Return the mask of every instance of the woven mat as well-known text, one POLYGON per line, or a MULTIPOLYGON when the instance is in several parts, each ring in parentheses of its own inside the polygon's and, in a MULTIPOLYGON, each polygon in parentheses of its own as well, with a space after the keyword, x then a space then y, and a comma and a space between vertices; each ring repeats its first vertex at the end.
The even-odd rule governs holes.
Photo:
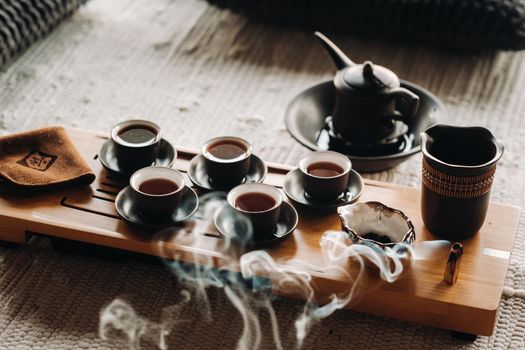
MULTIPOLYGON (((54 124, 105 131, 122 119, 133 117, 152 118, 165 128, 167 138, 178 144, 196 148, 206 139, 223 134, 235 134, 251 140, 257 153, 267 160, 295 164, 307 151, 290 137, 284 127, 283 114, 288 101, 305 87, 330 78, 335 70, 309 32, 249 23, 246 19, 195 0, 93 0, 48 36, 0 71, 0 131, 5 133, 54 124)), ((129 343, 118 339, 102 340, 98 335, 99 311, 117 297, 126 301, 144 319, 160 321, 165 308, 183 300, 182 289, 171 272, 159 265, 131 259, 118 261, 61 252, 51 248, 46 239, 34 239, 28 247, 0 247, 0 349, 79 349, 104 349, 127 348, 129 343)), ((525 207, 525 100, 522 95, 525 84, 525 56, 521 53, 489 53, 477 55, 447 52, 416 46, 402 47, 335 36, 334 40, 356 61, 370 60, 391 67, 404 79, 416 82, 434 92, 449 107, 445 122, 463 125, 481 125, 490 129, 507 147, 497 172, 493 193, 494 200, 525 207)), ((305 341, 305 349, 368 348, 434 348, 512 349, 525 347, 525 300, 515 297, 504 297, 501 302, 496 330, 493 337, 480 337, 472 344, 453 339, 448 331, 347 311, 339 311, 314 326, 305 341)), ((242 318, 221 290, 209 289, 212 321, 203 317, 204 304, 193 300, 172 312, 178 319, 167 339, 170 349, 227 349, 236 347, 242 328, 242 318)), ((277 298, 274 302, 284 348, 293 348, 295 338, 293 323, 302 306, 298 301, 277 298)), ((370 178, 418 187, 420 183, 420 154, 394 169, 366 176, 370 178)), ((525 289, 525 220, 523 214, 506 284, 513 289, 525 289)), ((267 313, 261 312, 259 319, 264 329, 262 348, 274 348, 267 313)), ((146 339, 140 344, 145 348, 156 346, 152 340, 146 339)))

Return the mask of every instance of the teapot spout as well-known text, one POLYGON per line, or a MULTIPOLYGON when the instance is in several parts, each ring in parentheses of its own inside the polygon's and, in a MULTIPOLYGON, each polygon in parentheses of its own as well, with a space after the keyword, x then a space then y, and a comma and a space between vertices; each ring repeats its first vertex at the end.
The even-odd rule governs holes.
POLYGON ((314 34, 321 44, 326 51, 330 56, 339 71, 355 65, 355 63, 346 56, 335 44, 320 32, 316 31, 314 34))

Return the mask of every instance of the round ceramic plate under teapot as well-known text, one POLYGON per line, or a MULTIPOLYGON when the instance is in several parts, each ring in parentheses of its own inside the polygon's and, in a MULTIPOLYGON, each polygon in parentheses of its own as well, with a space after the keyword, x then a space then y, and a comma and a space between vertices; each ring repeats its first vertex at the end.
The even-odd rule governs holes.
POLYGON ((328 80, 305 90, 293 99, 286 110, 285 119, 287 129, 294 138, 305 146, 313 150, 333 150, 348 155, 351 160, 354 169, 365 172, 381 171, 395 166, 421 150, 419 138, 420 133, 435 123, 444 111, 444 107, 437 97, 424 88, 412 83, 401 81, 401 86, 411 91, 419 96, 419 107, 415 115, 406 124, 408 128, 403 134, 402 143, 397 151, 389 154, 376 154, 368 156, 356 155, 349 152, 353 147, 345 147, 344 140, 334 140, 331 134, 329 117, 332 112, 335 100, 335 88, 332 80, 328 80))

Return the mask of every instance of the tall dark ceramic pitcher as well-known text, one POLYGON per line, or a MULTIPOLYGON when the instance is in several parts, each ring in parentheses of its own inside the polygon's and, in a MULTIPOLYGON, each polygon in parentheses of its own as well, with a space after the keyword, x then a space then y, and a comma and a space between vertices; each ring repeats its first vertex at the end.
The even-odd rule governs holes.
POLYGON ((467 239, 477 233, 483 224, 488 208, 491 188, 496 168, 496 164, 503 154, 504 148, 487 129, 480 127, 457 127, 445 125, 434 125, 421 134, 421 144, 423 156, 421 207, 423 220, 427 228, 435 235, 442 238, 455 241, 467 239))

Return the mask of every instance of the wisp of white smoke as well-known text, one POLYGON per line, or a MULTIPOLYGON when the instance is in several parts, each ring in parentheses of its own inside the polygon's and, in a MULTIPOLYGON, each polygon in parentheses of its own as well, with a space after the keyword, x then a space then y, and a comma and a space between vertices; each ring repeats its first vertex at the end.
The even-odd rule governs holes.
MULTIPOLYGON (((279 330, 278 319, 272 305, 273 293, 295 295, 306 301, 295 323, 297 348, 301 347, 312 325, 355 300, 358 295, 363 278, 370 269, 377 270, 382 281, 389 283, 396 281, 413 261, 427 258, 426 253, 419 256, 412 246, 403 244, 384 249, 358 244, 352 244, 347 233, 340 231, 326 231, 319 240, 325 265, 316 267, 306 261, 293 260, 276 262, 265 250, 244 251, 224 237, 220 237, 214 247, 205 246, 210 240, 204 238, 210 234, 215 235, 213 227, 213 215, 225 205, 225 195, 221 193, 210 193, 200 198, 200 206, 193 224, 159 233, 156 240, 159 256, 167 257, 164 261, 170 268, 183 286, 185 295, 184 302, 171 308, 183 307, 192 298, 204 306, 203 315, 210 322, 213 316, 206 289, 211 287, 222 288, 226 296, 242 317, 243 329, 237 345, 238 349, 256 349, 260 347, 263 334, 258 314, 262 310, 269 314, 274 345, 278 350, 283 348, 279 330), (315 279, 309 271, 318 271, 325 276, 336 276, 348 286, 342 291, 330 293, 320 302, 313 283, 315 279), (211 249, 215 254, 208 254, 211 249), (175 244, 179 249, 173 249, 175 244)), ((137 315, 129 304, 117 299, 101 311, 100 322, 100 336, 105 339, 115 336, 115 331, 126 340, 131 348, 139 348, 141 340, 153 340, 162 349, 166 349, 166 338, 177 322, 175 312, 171 312, 161 323, 152 323, 137 315)), ((439 248, 445 244, 438 243, 439 248)))

